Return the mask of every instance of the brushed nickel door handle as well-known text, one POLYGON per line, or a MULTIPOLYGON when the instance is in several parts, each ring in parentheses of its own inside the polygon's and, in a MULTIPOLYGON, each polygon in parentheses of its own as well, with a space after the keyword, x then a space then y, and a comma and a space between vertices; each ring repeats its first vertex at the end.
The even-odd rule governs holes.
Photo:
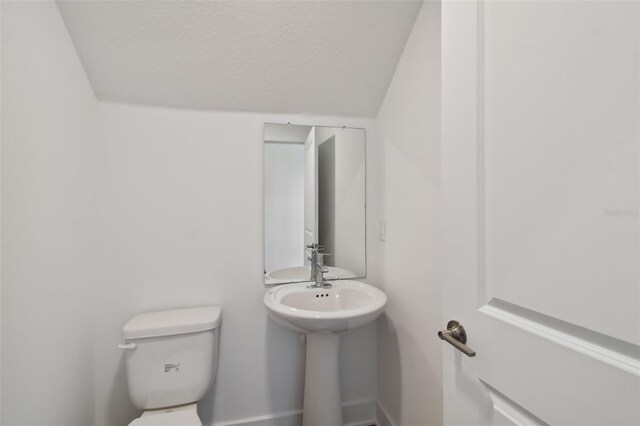
POLYGON ((438 332, 438 337, 443 340, 449 343, 469 357, 473 357, 476 356, 476 352, 467 346, 466 345, 467 338, 466 333, 464 327, 457 321, 453 320, 448 322, 447 329, 438 332))

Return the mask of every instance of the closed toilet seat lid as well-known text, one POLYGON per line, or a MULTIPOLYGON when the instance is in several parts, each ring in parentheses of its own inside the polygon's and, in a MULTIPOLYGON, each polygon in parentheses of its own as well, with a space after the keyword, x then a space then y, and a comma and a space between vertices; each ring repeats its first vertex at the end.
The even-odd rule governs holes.
POLYGON ((203 426, 203 425, 195 410, 170 410, 160 411, 156 415, 156 413, 145 412, 143 416, 132 421, 128 426, 203 426))

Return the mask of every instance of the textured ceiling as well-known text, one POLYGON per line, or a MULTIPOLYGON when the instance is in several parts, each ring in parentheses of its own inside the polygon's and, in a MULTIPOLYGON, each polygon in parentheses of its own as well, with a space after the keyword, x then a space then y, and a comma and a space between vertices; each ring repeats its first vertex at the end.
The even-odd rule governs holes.
POLYGON ((421 4, 415 1, 58 1, 58 6, 97 96, 101 100, 195 109, 365 116, 376 116, 421 4))

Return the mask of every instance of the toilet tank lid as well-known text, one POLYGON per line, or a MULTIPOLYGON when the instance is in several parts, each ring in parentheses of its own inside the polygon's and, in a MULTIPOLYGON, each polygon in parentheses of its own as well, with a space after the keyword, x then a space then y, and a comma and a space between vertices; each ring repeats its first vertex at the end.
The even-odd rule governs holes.
POLYGON ((217 306, 210 307, 202 307, 160 311, 138 314, 128 321, 123 328, 123 335, 124 339, 133 339, 176 335, 196 332, 214 329, 218 327, 221 320, 221 308, 217 306))

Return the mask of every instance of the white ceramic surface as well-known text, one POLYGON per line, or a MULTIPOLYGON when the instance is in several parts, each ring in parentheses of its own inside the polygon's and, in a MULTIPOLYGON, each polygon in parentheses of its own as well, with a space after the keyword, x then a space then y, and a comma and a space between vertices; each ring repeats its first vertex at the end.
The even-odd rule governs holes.
POLYGON ((131 400, 136 407, 143 410, 152 410, 198 402, 208 389, 215 374, 218 360, 219 328, 221 313, 220 307, 204 307, 148 313, 137 315, 128 322, 123 329, 125 344, 120 346, 124 351, 128 387, 131 400), (166 335, 158 335, 160 330, 166 335), (206 328, 200 331, 194 331, 200 328, 206 328))
POLYGON ((211 307, 200 307, 160 311, 138 314, 126 323, 123 329, 123 337, 128 340, 130 339, 167 336, 191 333, 213 329, 219 326, 221 319, 221 309, 218 305, 211 307))
POLYGON ((347 280, 332 282, 333 286, 327 289, 314 289, 306 288, 310 283, 298 283, 282 285, 268 290, 264 297, 264 302, 272 319, 284 326, 297 331, 306 332, 325 331, 340 332, 362 326, 374 320, 383 312, 387 299, 385 293, 373 286, 356 281, 347 280))
POLYGON ((174 426, 178 425, 183 426, 203 426, 202 422, 197 413, 197 404, 192 404, 164 409, 152 410, 145 411, 142 416, 132 421, 128 426, 174 426))
POLYGON ((263 298, 270 317, 280 324, 288 328, 306 333, 306 362, 303 419, 303 426, 342 425, 342 412, 340 390, 339 351, 339 337, 336 333, 365 325, 373 321, 383 312, 387 299, 385 293, 370 285, 352 280, 332 281, 332 288, 320 289, 307 288, 309 283, 301 283, 285 284, 268 290, 263 298))
MULTIPOLYGON (((298 266, 296 267, 291 267, 274 270, 268 273, 265 278, 270 281, 275 282, 304 281, 310 281, 310 266, 298 266)), ((356 277, 355 273, 346 269, 337 267, 326 267, 328 271, 324 273, 325 279, 331 280, 351 278, 356 277)))
POLYGON ((306 334, 306 360, 303 414, 303 426, 316 426, 343 425, 340 385, 339 360, 339 350, 340 336, 332 332, 315 332, 306 334))

